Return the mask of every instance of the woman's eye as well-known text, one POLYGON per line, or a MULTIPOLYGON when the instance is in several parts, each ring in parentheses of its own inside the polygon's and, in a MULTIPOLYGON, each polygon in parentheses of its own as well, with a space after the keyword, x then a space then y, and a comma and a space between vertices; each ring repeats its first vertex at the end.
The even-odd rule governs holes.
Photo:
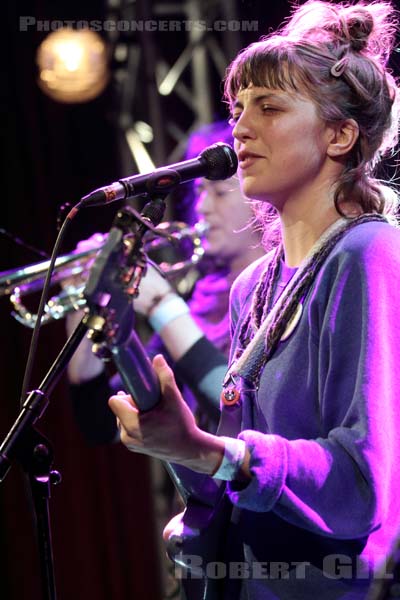
POLYGON ((268 112, 277 112, 279 109, 270 105, 263 105, 262 104, 261 109, 263 113, 268 112))

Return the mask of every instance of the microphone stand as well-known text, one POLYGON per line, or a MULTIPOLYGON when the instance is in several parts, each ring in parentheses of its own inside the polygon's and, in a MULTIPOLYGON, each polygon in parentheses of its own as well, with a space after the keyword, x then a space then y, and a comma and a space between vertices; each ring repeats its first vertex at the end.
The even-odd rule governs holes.
MULTIPOLYGON (((138 286, 144 265, 141 253, 142 236, 147 229, 151 229, 160 222, 164 212, 165 206, 162 194, 157 194, 145 208, 147 212, 140 214, 128 206, 118 212, 115 222, 115 226, 111 229, 107 243, 96 259, 85 290, 88 303, 88 311, 69 338, 37 389, 30 392, 17 418, 0 447, 0 483, 4 480, 14 459, 20 463, 30 482, 35 513, 43 596, 43 600, 56 600, 56 590, 49 510, 50 486, 61 482, 60 472, 52 469, 53 461, 53 449, 49 440, 34 427, 36 423, 43 415, 49 403, 48 397, 65 370, 72 356, 89 328, 94 335, 102 333, 106 322, 99 314, 100 305, 95 304, 110 292, 111 301, 116 295, 116 305, 121 304, 131 308, 130 296, 121 292, 122 303, 118 293, 121 284, 113 281, 123 276, 125 271, 130 275, 137 270, 138 274, 136 285, 138 286), (127 233, 127 240, 123 239, 127 233)), ((116 322, 113 327, 118 330, 120 325, 116 322)), ((154 401, 150 393, 148 399, 154 401)))
POLYGON ((48 396, 62 375, 68 363, 87 331, 87 327, 82 320, 69 338, 37 389, 30 392, 15 422, 0 447, 0 483, 4 480, 11 466, 12 459, 18 461, 28 476, 31 488, 35 512, 43 597, 46 600, 56 600, 56 591, 49 511, 50 486, 55 485, 61 481, 61 477, 58 471, 52 470, 53 458, 53 450, 49 440, 38 431, 34 426, 44 413, 49 403, 48 396))

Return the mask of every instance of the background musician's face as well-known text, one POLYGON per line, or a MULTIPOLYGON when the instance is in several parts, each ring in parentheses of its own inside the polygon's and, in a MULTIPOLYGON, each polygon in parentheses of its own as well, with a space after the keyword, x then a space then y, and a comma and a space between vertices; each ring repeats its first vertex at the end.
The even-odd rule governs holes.
POLYGON ((259 237, 253 232, 251 228, 246 226, 253 217, 253 213, 249 202, 241 195, 238 178, 234 177, 223 181, 210 181, 203 178, 197 182, 198 198, 196 208, 200 222, 205 222, 209 227, 205 242, 206 253, 229 261, 235 258, 251 246, 255 246, 259 241, 259 237))

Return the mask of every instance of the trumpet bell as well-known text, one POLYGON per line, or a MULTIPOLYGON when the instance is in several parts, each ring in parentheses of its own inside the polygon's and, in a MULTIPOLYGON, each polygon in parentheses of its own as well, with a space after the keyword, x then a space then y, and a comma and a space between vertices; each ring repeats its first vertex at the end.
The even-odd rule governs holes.
MULTIPOLYGON (((62 287, 58 294, 49 299, 45 306, 41 324, 64 318, 67 313, 85 306, 85 300, 82 293, 84 288, 84 284, 79 286, 73 285, 68 285, 68 280, 74 281, 78 277, 84 278, 90 263, 96 255, 98 248, 89 251, 67 254, 56 259, 55 265, 51 281, 51 286, 58 284, 62 287)), ((25 296, 42 290, 50 262, 47 260, 13 270, 5 271, 0 273, 0 296, 9 295, 13 310, 11 314, 17 321, 30 328, 34 328, 38 316, 25 305, 25 296)))
MULTIPOLYGON (((41 322, 41 326, 47 323, 65 318, 68 313, 85 307, 86 301, 83 295, 84 285, 78 287, 68 286, 56 295, 49 299, 45 306, 41 322)), ((17 321, 26 326, 33 329, 37 320, 37 315, 26 307, 23 301, 20 288, 16 287, 10 297, 10 301, 14 309, 11 314, 17 321)))
MULTIPOLYGON (((0 296, 12 294, 17 285, 21 295, 27 293, 31 293, 42 289, 47 271, 50 264, 50 260, 39 262, 21 268, 0 272, 0 296)), ((73 253, 57 258, 52 278, 52 284, 60 282, 64 280, 68 277, 73 277, 82 273, 84 269, 87 269, 87 261, 94 257, 98 250, 98 248, 88 251, 77 253, 73 253)))
MULTIPOLYGON (((205 224, 197 223, 192 227, 180 222, 163 222, 156 228, 160 235, 149 232, 143 238, 145 254, 156 263, 180 295, 187 298, 199 276, 197 266, 204 256, 203 239, 207 230, 205 224)), ((84 308, 86 303, 83 293, 90 267, 97 253, 105 242, 81 253, 74 252, 57 258, 50 285, 59 284, 62 290, 47 302, 41 325, 64 318, 69 312, 84 308)), ((43 261, 28 266, 0 273, 0 296, 9 295, 13 307, 12 316, 21 323, 31 329, 35 326, 37 315, 24 304, 25 295, 42 290, 50 261, 43 261)))

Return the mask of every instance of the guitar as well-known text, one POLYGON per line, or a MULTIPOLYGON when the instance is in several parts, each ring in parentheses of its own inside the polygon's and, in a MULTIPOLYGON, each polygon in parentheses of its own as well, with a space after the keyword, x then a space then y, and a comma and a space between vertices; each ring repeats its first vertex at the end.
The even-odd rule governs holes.
MULTIPOLYGON (((84 293, 88 310, 84 323, 93 333, 93 340, 103 356, 111 357, 123 381, 128 393, 132 395, 140 411, 148 411, 156 406, 160 399, 159 382, 151 363, 134 329, 134 314, 132 298, 132 281, 145 264, 139 244, 127 254, 125 241, 127 233, 131 236, 132 224, 127 217, 137 216, 128 206, 117 215, 117 222, 110 232, 106 243, 94 262, 84 293)), ((167 543, 167 554, 181 570, 182 583, 189 600, 218 600, 218 580, 211 580, 206 577, 207 565, 218 560, 219 544, 223 539, 220 533, 230 518, 230 504, 224 493, 224 484, 207 475, 196 473, 180 465, 163 463, 186 506, 178 532, 173 532, 167 543)))
MULTIPOLYGON (((224 492, 225 485, 209 476, 194 472, 182 466, 162 461, 186 506, 178 530, 173 531, 166 543, 167 554, 175 564, 188 600, 218 600, 220 581, 207 578, 207 566, 217 561, 221 554, 219 545, 224 538, 223 533, 230 516, 230 504, 224 492)), ((159 398, 159 389, 152 366, 137 335, 132 331, 126 344, 111 347, 113 360, 129 392, 134 397, 139 410, 150 410, 148 402, 150 393, 154 393, 154 398, 159 398)))

